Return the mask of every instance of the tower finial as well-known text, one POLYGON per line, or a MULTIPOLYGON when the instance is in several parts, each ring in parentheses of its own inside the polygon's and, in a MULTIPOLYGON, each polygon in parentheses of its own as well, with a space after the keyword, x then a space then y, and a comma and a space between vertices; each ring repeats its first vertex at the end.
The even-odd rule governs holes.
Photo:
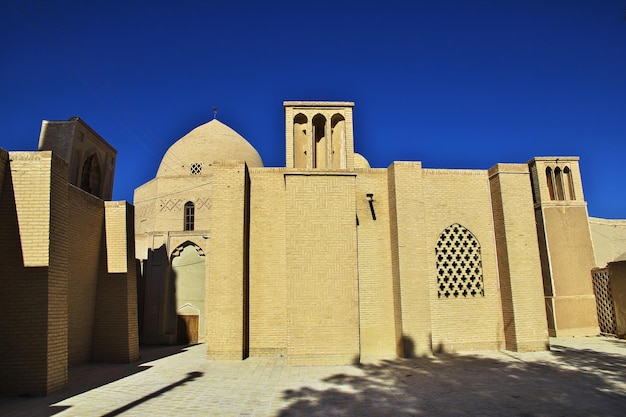
POLYGON ((213 107, 212 109, 214 113, 214 119, 218 118, 217 117, 218 107, 213 107))

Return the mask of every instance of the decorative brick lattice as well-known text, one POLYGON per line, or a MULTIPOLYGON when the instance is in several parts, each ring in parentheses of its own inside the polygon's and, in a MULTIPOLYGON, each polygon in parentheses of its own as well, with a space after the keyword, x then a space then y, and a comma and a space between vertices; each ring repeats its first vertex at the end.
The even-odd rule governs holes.
POLYGON ((165 200, 161 200, 160 203, 160 210, 161 212, 166 211, 178 210, 182 210, 182 201, 179 199, 169 199, 165 200))
POLYGON ((197 175, 201 174, 203 164, 201 163, 192 163, 190 167, 190 171, 191 175, 197 175))
POLYGON ((604 269, 594 270, 592 274, 593 286, 596 299, 596 305, 600 329, 601 333, 614 335, 616 332, 616 321, 614 305, 610 287, 609 277, 609 273, 607 268, 604 269))
POLYGON ((436 245, 438 298, 451 298, 484 296, 482 265, 479 242, 471 232, 460 224, 453 224, 445 229, 439 238, 436 245))
POLYGON ((196 210, 205 209, 210 209, 211 205, 211 200, 208 198, 196 198, 195 202, 196 210))

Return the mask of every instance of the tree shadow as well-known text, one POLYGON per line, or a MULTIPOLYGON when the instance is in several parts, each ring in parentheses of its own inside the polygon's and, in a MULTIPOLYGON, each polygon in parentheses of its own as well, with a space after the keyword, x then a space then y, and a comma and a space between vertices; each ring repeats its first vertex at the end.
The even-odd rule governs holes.
POLYGON ((317 386, 284 391, 283 400, 286 404, 279 416, 343 416, 366 415, 370 416, 493 415, 542 416, 548 415, 591 416, 623 416, 626 402, 626 355, 554 345, 551 352, 540 352, 521 355, 515 354, 444 354, 431 357, 389 360, 354 367, 354 372, 333 375, 324 379, 317 386))

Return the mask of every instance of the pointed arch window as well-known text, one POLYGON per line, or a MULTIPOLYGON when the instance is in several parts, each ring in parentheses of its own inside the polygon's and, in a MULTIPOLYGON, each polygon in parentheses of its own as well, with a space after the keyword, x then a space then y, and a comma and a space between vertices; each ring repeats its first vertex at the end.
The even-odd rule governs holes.
POLYGON ((100 195, 100 183, 101 181, 100 166, 97 155, 94 153, 87 158, 83 164, 81 178, 80 188, 85 191, 99 197, 100 195))
POLYGON ((309 152, 309 138, 307 131, 308 119, 304 114, 300 113, 294 117, 293 133, 294 137, 294 166, 297 168, 307 168, 307 155, 309 152))
POLYGON ((565 179, 565 183, 567 191, 567 198, 570 200, 575 200, 575 195, 572 172, 568 166, 564 167, 563 172, 565 179))
POLYGON ((331 130, 332 152, 332 158, 333 168, 338 169, 345 168, 346 163, 345 134, 345 118, 340 114, 334 114, 331 119, 331 130))
POLYGON ((326 162, 327 156, 326 119, 322 114, 317 114, 312 118, 313 132, 313 155, 312 162, 313 160, 312 168, 326 168, 327 164, 326 162))
POLYGON ((194 204, 190 201, 188 201, 184 206, 184 230, 187 231, 193 231, 194 229, 195 213, 195 208, 194 204))
POLYGON ((483 276, 480 244, 474 235, 465 227, 457 223, 449 226, 441 233, 435 247, 436 257, 438 298, 464 298, 484 296, 483 276))
POLYGON ((555 200, 555 192, 554 183, 553 172, 551 167, 547 167, 546 170, 546 178, 549 194, 550 200, 555 200))
POLYGON ((557 200, 565 200, 565 196, 562 171, 559 167, 556 167, 554 171, 555 181, 556 194, 557 200))

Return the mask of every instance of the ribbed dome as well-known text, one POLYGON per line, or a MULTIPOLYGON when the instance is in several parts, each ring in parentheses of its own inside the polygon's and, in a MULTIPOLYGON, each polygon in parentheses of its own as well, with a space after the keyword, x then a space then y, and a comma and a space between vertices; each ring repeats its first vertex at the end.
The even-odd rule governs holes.
POLYGON ((251 144, 235 131, 218 120, 214 119, 194 129, 173 144, 164 155, 157 173, 157 177, 199 174, 198 170, 211 165, 214 161, 233 160, 245 161, 251 167, 263 167, 263 163, 258 153, 251 144))

